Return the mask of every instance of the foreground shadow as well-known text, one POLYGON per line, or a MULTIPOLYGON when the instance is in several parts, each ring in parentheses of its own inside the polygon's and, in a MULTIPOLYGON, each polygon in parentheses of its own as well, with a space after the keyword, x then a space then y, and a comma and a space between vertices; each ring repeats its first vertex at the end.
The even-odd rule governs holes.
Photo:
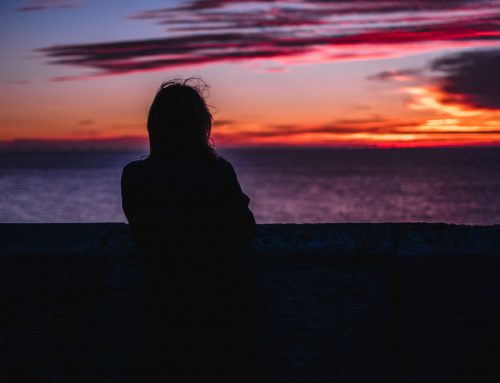
POLYGON ((247 252, 240 247, 212 247, 209 254, 200 246, 172 246, 162 249, 148 249, 145 255, 146 268, 145 283, 145 376, 153 378, 171 378, 178 382, 191 381, 196 378, 213 378, 220 382, 240 381, 238 382, 255 381, 256 375, 254 338, 251 325, 250 277, 247 252))

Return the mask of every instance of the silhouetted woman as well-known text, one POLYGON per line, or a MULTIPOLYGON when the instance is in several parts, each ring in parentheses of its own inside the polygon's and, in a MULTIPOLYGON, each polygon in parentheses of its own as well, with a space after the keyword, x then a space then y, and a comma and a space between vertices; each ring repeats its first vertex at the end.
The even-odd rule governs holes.
POLYGON ((162 84, 150 107, 147 126, 150 144, 150 155, 145 159, 132 162, 124 167, 122 177, 122 205, 133 235, 145 252, 146 267, 146 373, 151 376, 175 377, 178 382, 196 377, 217 377, 219 381, 241 381, 239 374, 250 373, 252 352, 249 328, 248 293, 249 279, 245 253, 240 246, 252 240, 255 234, 255 220, 248 207, 249 198, 242 192, 232 165, 216 153, 210 144, 212 117, 203 96, 206 85, 199 79, 171 80, 162 84))

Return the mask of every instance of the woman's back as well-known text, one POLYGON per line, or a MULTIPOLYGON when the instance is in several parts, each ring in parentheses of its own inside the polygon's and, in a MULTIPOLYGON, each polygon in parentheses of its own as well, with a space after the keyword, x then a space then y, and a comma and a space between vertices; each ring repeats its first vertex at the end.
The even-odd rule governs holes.
POLYGON ((125 167, 122 176, 122 201, 125 214, 138 240, 145 245, 157 244, 157 240, 168 238, 174 242, 186 240, 208 240, 212 243, 223 243, 244 242, 252 239, 255 234, 255 223, 252 213, 248 208, 249 198, 242 192, 231 164, 222 158, 203 158, 184 155, 170 157, 152 156, 144 160, 132 162, 125 167))

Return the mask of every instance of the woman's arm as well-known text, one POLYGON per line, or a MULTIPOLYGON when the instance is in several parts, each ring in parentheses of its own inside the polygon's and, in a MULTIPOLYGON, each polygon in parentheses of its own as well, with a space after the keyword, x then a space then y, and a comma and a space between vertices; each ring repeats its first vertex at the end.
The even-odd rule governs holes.
POLYGON ((254 216, 249 207, 250 199, 242 190, 233 167, 230 163, 223 159, 226 172, 228 199, 228 223, 231 227, 230 232, 237 240, 244 242, 250 241, 255 238, 256 230, 256 224, 254 216))

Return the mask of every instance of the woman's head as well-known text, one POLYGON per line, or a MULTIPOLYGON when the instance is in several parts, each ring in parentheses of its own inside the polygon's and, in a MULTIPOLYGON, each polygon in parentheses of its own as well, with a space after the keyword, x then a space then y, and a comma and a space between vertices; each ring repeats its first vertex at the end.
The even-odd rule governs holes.
POLYGON ((204 98, 204 93, 209 87, 199 78, 189 78, 184 80, 176 79, 165 82, 159 88, 149 110, 147 126, 149 137, 151 155, 168 155, 174 153, 186 153, 200 155, 215 156, 215 152, 210 143, 210 138, 212 122, 212 117, 204 98))

